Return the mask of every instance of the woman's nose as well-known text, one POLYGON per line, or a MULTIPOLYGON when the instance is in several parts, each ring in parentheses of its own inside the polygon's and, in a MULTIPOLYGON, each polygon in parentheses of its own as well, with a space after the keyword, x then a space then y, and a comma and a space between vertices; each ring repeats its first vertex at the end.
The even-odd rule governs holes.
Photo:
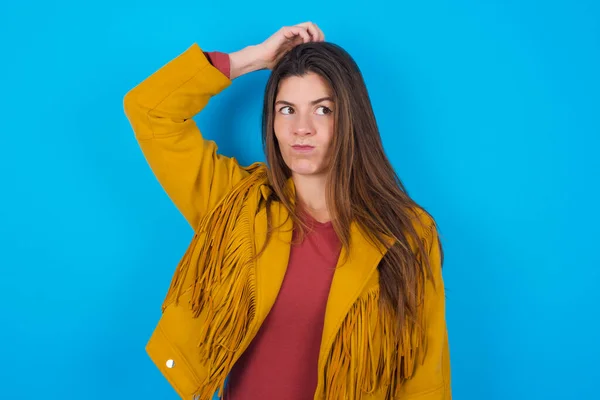
POLYGON ((310 116, 305 116, 299 115, 295 122, 294 129, 294 133, 298 135, 302 135, 303 136, 312 134, 314 131, 314 127, 311 120, 310 116))

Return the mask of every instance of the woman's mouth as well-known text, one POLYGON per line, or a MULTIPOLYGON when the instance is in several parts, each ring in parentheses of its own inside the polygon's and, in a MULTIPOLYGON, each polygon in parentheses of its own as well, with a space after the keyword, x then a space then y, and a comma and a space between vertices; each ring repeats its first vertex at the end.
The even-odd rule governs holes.
POLYGON ((294 151, 304 153, 312 151, 314 148, 313 146, 303 145, 295 145, 291 147, 294 151))

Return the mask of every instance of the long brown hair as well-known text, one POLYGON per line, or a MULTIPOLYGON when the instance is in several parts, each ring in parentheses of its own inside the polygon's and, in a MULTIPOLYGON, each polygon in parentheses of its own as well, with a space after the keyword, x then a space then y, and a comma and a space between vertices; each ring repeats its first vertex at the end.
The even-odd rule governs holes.
POLYGON ((316 42, 298 45, 282 57, 273 69, 265 89, 262 123, 262 138, 268 166, 269 182, 273 189, 273 198, 267 201, 267 211, 271 201, 278 200, 286 207, 294 221, 300 229, 300 237, 304 237, 307 227, 295 211, 294 201, 285 190, 286 182, 291 176, 291 172, 282 157, 274 131, 274 106, 279 86, 282 80, 290 76, 302 76, 310 72, 318 74, 327 81, 333 93, 335 130, 330 147, 327 193, 327 205, 333 225, 342 245, 347 249, 349 245, 351 221, 355 221, 373 242, 385 245, 385 237, 394 239, 395 243, 387 252, 379 264, 380 306, 390 308, 395 314, 398 328, 412 328, 414 323, 418 323, 418 307, 422 301, 422 284, 431 271, 427 252, 413 225, 418 220, 416 210, 428 216, 434 224, 434 218, 411 199, 385 154, 367 89, 358 66, 351 56, 339 46, 328 42, 316 42), (409 239, 418 245, 417 255, 411 248, 409 239))

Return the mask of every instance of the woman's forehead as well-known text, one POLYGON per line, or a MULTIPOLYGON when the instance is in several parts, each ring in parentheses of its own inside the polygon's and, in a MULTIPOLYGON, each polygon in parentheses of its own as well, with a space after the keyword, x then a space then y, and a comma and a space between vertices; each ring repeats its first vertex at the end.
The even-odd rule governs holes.
POLYGON ((289 76, 285 78, 279 83, 279 87, 277 93, 277 100, 284 100, 290 102, 297 102, 306 103, 314 101, 316 99, 327 97, 332 97, 332 92, 328 82, 321 76, 315 73, 311 72, 300 76, 289 76))

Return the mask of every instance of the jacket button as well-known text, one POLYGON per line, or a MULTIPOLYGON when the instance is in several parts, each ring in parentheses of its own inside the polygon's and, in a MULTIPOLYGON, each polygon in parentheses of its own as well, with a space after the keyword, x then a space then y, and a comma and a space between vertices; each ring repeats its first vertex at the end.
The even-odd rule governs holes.
POLYGON ((166 362, 167 369, 168 368, 173 368, 175 364, 173 359, 168 359, 166 362))

